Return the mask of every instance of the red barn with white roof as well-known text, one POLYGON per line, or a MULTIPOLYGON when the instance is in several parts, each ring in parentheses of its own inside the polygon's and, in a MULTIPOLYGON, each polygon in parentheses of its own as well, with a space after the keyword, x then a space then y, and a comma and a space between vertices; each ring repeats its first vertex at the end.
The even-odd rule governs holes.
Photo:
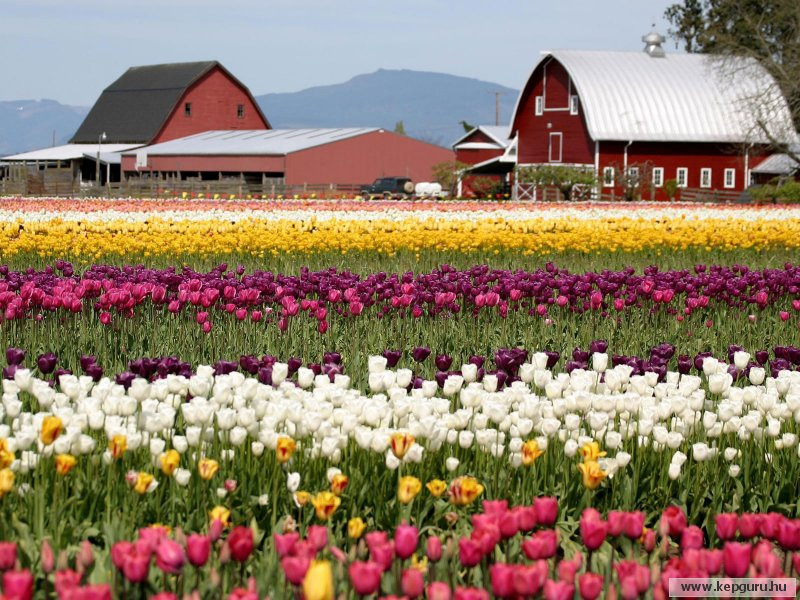
POLYGON ((533 70, 520 95, 512 118, 510 137, 517 139, 517 165, 567 165, 594 170, 602 193, 624 195, 622 179, 639 181, 638 193, 644 198, 667 199, 664 183, 674 179, 679 188, 740 191, 750 185, 750 171, 768 155, 769 138, 756 122, 756 113, 767 125, 770 136, 789 143, 796 135, 787 105, 773 78, 755 62, 740 58, 734 70, 705 55, 665 53, 661 46, 664 38, 653 32, 644 38, 645 52, 557 51, 546 52, 533 70))

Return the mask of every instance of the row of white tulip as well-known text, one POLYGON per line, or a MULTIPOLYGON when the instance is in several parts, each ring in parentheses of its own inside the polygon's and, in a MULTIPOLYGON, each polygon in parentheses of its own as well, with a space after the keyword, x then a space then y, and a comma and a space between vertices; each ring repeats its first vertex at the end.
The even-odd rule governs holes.
MULTIPOLYGON (((710 357, 704 361, 702 377, 669 372, 661 383, 655 373, 632 376, 630 366, 608 367, 608 355, 595 353, 592 369, 555 374, 545 368, 547 356, 540 352, 520 368, 521 380, 499 390, 494 374, 477 381, 477 368, 469 363, 447 378, 441 390, 434 381, 425 381, 419 389, 409 389, 413 376, 409 369, 387 370, 384 357, 369 358, 369 393, 350 388, 349 376, 336 374, 333 382, 302 367, 292 382, 284 362, 273 366, 273 385, 265 385, 238 372, 215 376, 210 366, 200 366, 191 378, 173 375, 151 382, 136 378, 128 390, 106 377, 97 382, 86 376, 61 375, 58 391, 23 368, 16 371, 13 380, 4 380, 0 421, 0 438, 6 438, 10 450, 18 454, 11 468, 23 473, 35 467, 41 456, 67 453, 83 455, 101 451, 110 463, 106 442, 119 433, 125 436, 129 452, 147 448, 156 467, 163 453, 170 448, 197 458, 207 455, 226 460, 247 449, 257 456, 276 448, 280 435, 298 439, 299 452, 337 464, 350 441, 366 451, 384 455, 387 468, 422 461, 426 454, 442 451, 452 458, 447 467, 458 468, 457 449, 477 449, 519 467, 523 462, 523 444, 535 438, 541 451, 550 447, 572 458, 587 441, 596 440, 615 455, 599 462, 610 475, 627 467, 635 450, 671 454, 669 477, 677 479, 686 461, 724 460, 732 476, 738 476, 741 451, 756 451, 760 460, 771 461, 773 453, 796 448, 800 406, 800 372, 783 371, 774 379, 759 368, 750 368, 748 381, 734 383, 726 364, 710 357), (51 414, 61 418, 65 431, 47 446, 40 437, 43 420, 51 414), (396 432, 408 432, 417 440, 401 460, 392 452, 390 438, 396 432)), ((180 483, 188 482, 190 471, 180 468, 175 476, 180 483)), ((750 356, 736 355, 735 364, 746 364, 750 356)))

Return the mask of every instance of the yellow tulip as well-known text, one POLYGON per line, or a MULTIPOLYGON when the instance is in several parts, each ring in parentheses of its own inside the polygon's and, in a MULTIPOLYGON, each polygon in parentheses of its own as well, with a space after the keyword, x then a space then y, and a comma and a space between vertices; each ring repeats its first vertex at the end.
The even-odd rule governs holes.
POLYGON ((299 491, 294 494, 294 500, 296 504, 300 507, 304 506, 308 503, 311 498, 310 492, 305 491, 299 491))
POLYGON ((402 459, 415 442, 415 438, 411 434, 397 432, 390 435, 391 450, 398 459, 402 459))
POLYGON ((198 463, 198 472, 201 478, 207 481, 214 477, 214 475, 218 472, 219 468, 219 464, 216 460, 207 458, 202 458, 198 463))
POLYGON ((56 470, 59 475, 64 475, 68 474, 77 463, 76 457, 70 454, 58 454, 55 458, 56 470))
POLYGON ((127 449, 127 437, 122 434, 116 434, 109 440, 108 447, 111 454, 114 459, 118 459, 122 457, 127 449))
POLYGON ((475 478, 467 476, 461 476, 452 481, 449 489, 450 497, 450 501, 457 506, 465 506, 471 504, 476 498, 482 494, 484 490, 484 486, 478 482, 475 478))
POLYGON ((141 495, 145 494, 150 486, 154 480, 154 475, 144 472, 138 472, 136 482, 134 486, 134 490, 141 495))
POLYGON ((317 494, 310 499, 315 509, 317 517, 323 521, 327 521, 341 504, 341 499, 330 491, 324 491, 317 494))
POLYGON ((0 438, 0 469, 4 469, 10 466, 14 462, 15 458, 14 452, 10 450, 8 440, 4 438, 0 438))
POLYGON ((349 520, 347 528, 348 530, 348 536, 353 539, 359 539, 363 534, 366 528, 366 525, 363 520, 359 517, 354 517, 349 520))
POLYGON ((277 441, 276 450, 276 457, 279 463, 284 463, 288 462, 296 449, 296 443, 294 439, 286 436, 280 436, 277 441))
POLYGON ((598 458, 606 456, 606 451, 601 451, 598 441, 593 441, 583 445, 583 447, 579 450, 584 462, 596 462, 598 458))
POLYGON ((59 417, 50 415, 44 418, 42 422, 42 426, 40 434, 40 438, 43 444, 46 445, 52 444, 59 436, 63 429, 63 422, 59 417))
POLYGON ((15 478, 15 474, 8 468, 2 468, 0 471, 0 499, 6 494, 12 491, 14 483, 15 478))
POLYGON ((175 449, 171 449, 161 455, 160 460, 162 473, 167 476, 172 476, 174 472, 180 464, 180 455, 175 449))
POLYGON ((228 526, 231 513, 229 509, 223 506, 219 505, 213 508, 209 513, 209 518, 212 523, 217 520, 221 522, 224 526, 228 526))
POLYGON ((585 487, 592 490, 596 489, 607 475, 607 473, 601 469, 600 465, 595 461, 588 461, 578 465, 578 469, 581 471, 583 483, 585 487))
POLYGON ((420 493, 422 486, 421 481, 417 478, 412 476, 404 476, 399 479, 397 494, 398 501, 402 504, 408 504, 420 493))
POLYGON ((444 481, 439 479, 435 479, 430 481, 426 484, 426 487, 429 491, 435 498, 439 498, 447 489, 447 483, 444 481))
POLYGON ((303 594, 305 600, 333 600, 334 596, 333 581, 333 575, 330 563, 327 561, 315 561, 312 562, 307 571, 302 584, 303 594))
POLYGON ((540 450, 537 440, 528 440, 523 444, 522 451, 522 462, 524 466, 529 466, 533 464, 537 458, 544 454, 544 451, 540 450))
POLYGON ((340 496, 344 491, 347 487, 349 483, 349 479, 345 474, 338 473, 332 478, 331 483, 331 490, 335 495, 340 496))

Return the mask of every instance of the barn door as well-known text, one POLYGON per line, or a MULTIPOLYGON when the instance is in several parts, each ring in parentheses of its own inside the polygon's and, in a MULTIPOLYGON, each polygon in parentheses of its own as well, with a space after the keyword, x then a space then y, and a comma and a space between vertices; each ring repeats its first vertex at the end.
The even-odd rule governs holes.
POLYGON ((549 132, 549 162, 562 162, 562 150, 563 134, 560 132, 549 132))

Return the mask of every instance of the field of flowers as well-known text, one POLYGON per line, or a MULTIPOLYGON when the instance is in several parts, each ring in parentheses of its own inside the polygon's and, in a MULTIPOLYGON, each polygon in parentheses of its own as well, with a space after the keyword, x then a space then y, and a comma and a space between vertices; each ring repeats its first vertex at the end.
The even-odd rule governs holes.
POLYGON ((290 598, 423 597, 441 599, 520 598, 666 598, 672 577, 795 577, 800 567, 800 261, 800 208, 696 205, 571 205, 325 201, 85 201, 0 198, 0 346, 4 351, 0 421, 0 567, 4 598, 290 598))

